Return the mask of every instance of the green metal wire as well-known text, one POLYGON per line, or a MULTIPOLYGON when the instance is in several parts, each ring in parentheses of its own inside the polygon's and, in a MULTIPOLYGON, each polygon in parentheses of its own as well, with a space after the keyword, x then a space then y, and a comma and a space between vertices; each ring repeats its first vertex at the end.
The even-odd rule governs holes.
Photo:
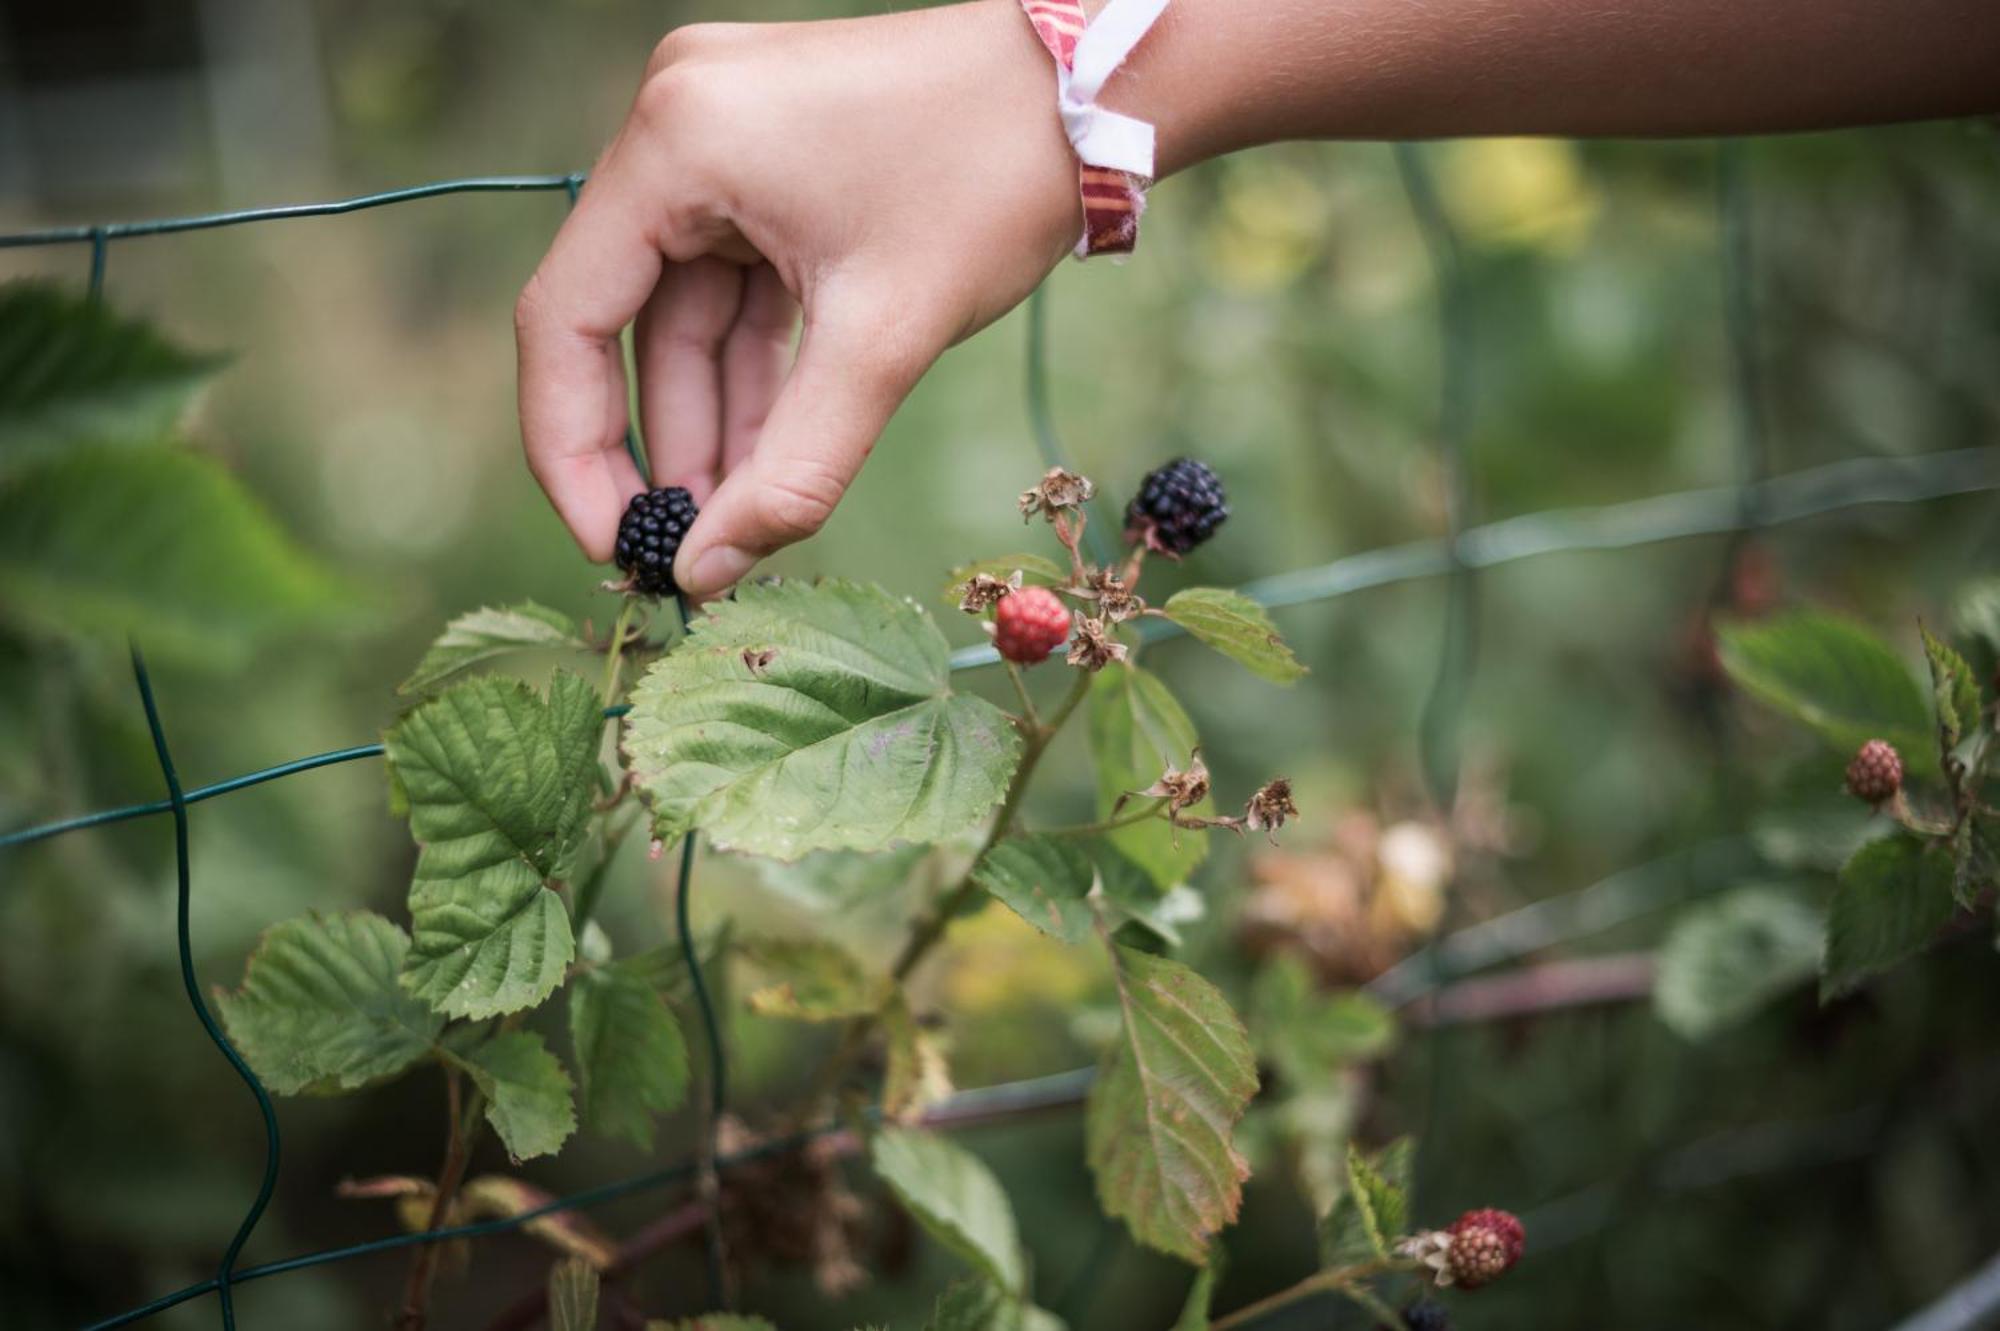
POLYGON ((222 1258, 214 1281, 225 1331, 233 1331, 235 1323, 232 1289, 236 1260, 274 1194, 280 1162, 280 1132, 274 1104, 264 1086, 223 1033, 202 996, 194 967, 190 924, 192 887, 189 824, 186 802, 165 734, 149 674, 136 643, 131 650, 132 666, 160 768, 166 784, 174 824, 177 889, 176 924, 180 972, 187 998, 210 1040, 224 1056, 254 1096, 265 1130, 266 1158, 260 1189, 243 1217, 222 1258))

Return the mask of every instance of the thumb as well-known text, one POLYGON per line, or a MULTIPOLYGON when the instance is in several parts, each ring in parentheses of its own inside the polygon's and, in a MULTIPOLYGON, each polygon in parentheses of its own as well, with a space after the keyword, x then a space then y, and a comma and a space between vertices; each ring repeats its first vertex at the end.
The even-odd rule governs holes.
POLYGON ((675 581, 691 598, 713 595, 735 583, 761 558, 818 532, 855 478, 887 422, 917 379, 935 360, 945 343, 917 333, 923 322, 883 301, 872 316, 845 309, 807 318, 797 358, 774 403, 752 454, 729 474, 706 503, 681 548, 675 564, 675 581))

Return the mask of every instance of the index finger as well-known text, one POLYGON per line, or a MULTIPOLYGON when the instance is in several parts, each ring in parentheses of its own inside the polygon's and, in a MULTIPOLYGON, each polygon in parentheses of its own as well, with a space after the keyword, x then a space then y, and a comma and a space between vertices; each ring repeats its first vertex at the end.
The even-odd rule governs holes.
POLYGON ((610 557, 620 510, 642 483, 622 444, 629 415, 622 360, 616 340, 659 280, 664 256, 645 219, 651 212, 637 185, 628 183, 614 153, 587 185, 519 299, 516 309, 519 409, 524 447, 531 470, 586 555, 600 562, 610 557))

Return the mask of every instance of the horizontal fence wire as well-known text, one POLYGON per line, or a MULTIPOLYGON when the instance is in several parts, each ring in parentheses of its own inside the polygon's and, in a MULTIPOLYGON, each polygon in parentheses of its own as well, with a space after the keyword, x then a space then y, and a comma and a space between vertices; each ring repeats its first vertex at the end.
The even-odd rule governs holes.
MULTIPOLYGON (((1548 554, 1615 550, 1700 536, 1730 534, 1877 504, 1907 504, 2000 489, 2000 447, 1842 462, 1778 476, 1752 471, 1737 485, 1660 495, 1620 504, 1546 511, 1459 529, 1464 477, 1455 480, 1451 529, 1444 538, 1388 546, 1245 584, 1241 592, 1275 611, 1414 580, 1447 576, 1463 589, 1470 572, 1548 554)), ((1367 988, 1393 1007, 1417 1003, 1452 979, 1611 927, 1688 898, 1690 884, 1726 878, 1717 868, 1755 860, 1747 842, 1731 840, 1700 846, 1624 872, 1578 892, 1548 898, 1445 936, 1380 976, 1367 988)), ((213 1023, 189 977, 190 998, 206 1029, 257 1094, 267 1128, 267 1170, 258 1199, 241 1223, 217 1274, 92 1325, 95 1329, 124 1326, 209 1293, 219 1294, 225 1327, 233 1325, 231 1287, 280 1274, 376 1253, 518 1230, 534 1220, 697 1179, 701 1162, 682 1162, 560 1197, 514 1216, 383 1238, 239 1268, 233 1262, 272 1192, 278 1156, 277 1126, 268 1097, 213 1023)), ((88 244, 90 290, 101 291, 110 241, 267 221, 332 216, 453 194, 564 191, 574 200, 585 174, 471 177, 335 200, 139 221, 76 225, 0 235, 0 249, 88 244)), ((187 808, 195 803, 314 769, 383 755, 380 743, 317 754, 182 792, 143 666, 137 676, 170 792, 168 798, 89 813, 0 836, 0 850, 63 834, 166 812, 174 816, 181 889, 183 978, 192 976, 187 929, 187 808)), ((1463 470, 1463 332, 1458 256, 1416 155, 1405 152, 1398 162, 1438 266, 1444 338, 1442 444, 1456 473, 1463 470)), ((1094 1069, 1082 1069, 955 1094, 935 1107, 926 1121, 942 1127, 1082 1100, 1094 1069)), ((1061 465, 1063 454, 1048 401, 1046 307, 1040 292, 1030 301, 1027 395, 1031 426, 1046 465, 1061 465)), ((842 1128, 831 1125, 711 1159, 718 1172, 783 1153, 842 1128)), ((710 1030, 710 1118, 720 1110, 725 1068, 705 987, 696 988, 710 1030)), ((973 669, 998 662, 990 644, 954 651, 952 669, 973 669)), ((683 859, 678 928, 684 948, 693 946, 686 916, 693 838, 683 859)), ((1149 640, 1183 632, 1169 621, 1147 620, 1141 628, 1149 640)), ((1730 197, 1740 201, 1740 162, 1724 158, 1730 197)), ((1453 690, 1463 690, 1469 668, 1447 664, 1453 690)), ((1470 601, 1452 612, 1458 631, 1469 631, 1470 601)))

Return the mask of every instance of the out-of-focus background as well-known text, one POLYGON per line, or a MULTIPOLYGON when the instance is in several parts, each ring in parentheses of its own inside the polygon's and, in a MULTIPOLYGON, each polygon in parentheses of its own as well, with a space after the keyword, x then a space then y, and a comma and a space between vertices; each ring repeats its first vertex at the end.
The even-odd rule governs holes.
MULTIPOLYGON (((1426 936, 1644 864, 1689 895, 1757 882, 1816 901, 1854 820, 1835 803, 1839 765, 1729 696, 1703 639, 1706 609, 1831 603, 1910 640, 1967 577, 2000 566, 1995 501, 1983 495, 1851 510, 1761 533, 1522 561, 1480 576, 1458 814, 1437 815, 1419 769, 1419 716, 1443 649, 1447 583, 1421 579, 1280 613, 1312 677, 1286 694, 1178 644, 1151 654, 1194 712, 1222 789, 1290 772, 1304 813, 1282 850, 1232 845, 1203 871, 1198 951, 1223 975, 1261 948, 1296 951, 1331 985, 1368 980, 1426 936)), ((1462 260, 1470 372, 1465 407, 1471 521, 1639 498, 1859 457, 1902 457, 2000 443, 2000 135, 1982 123, 1755 141, 1741 147, 1756 377, 1749 421, 1728 340, 1715 144, 1452 142, 1421 152, 1462 260)), ((1806 979, 1715 1039, 1690 1041, 1641 1000, 1402 1036, 1364 1101, 1363 1140, 1421 1129, 1420 1217, 1441 1223, 1469 1204, 1503 1204, 1529 1217, 1532 1258, 1505 1284, 1460 1302, 1460 1326, 1878 1327, 1925 1301, 2000 1247, 2000 996, 1987 943, 1972 938, 1823 1011, 1806 979)), ((110 248, 106 300, 232 361, 188 427, 328 573, 322 600, 226 653, 181 652, 158 683, 183 773, 196 782, 376 736, 397 711, 394 687, 447 616, 527 597, 606 624, 614 608, 521 467, 514 421, 510 304, 564 210, 559 193, 450 197, 354 215, 124 241, 110 248)), ((1120 501, 1147 467, 1192 451, 1226 477, 1236 517, 1175 579, 1225 585, 1439 533, 1446 519, 1435 271, 1390 147, 1280 147, 1208 166, 1158 190, 1134 261, 1062 268, 1049 284, 1053 408, 1076 463, 1120 501)), ((843 5, 421 0, 14 0, 0 24, 0 230, 332 197, 457 175, 583 169, 619 119, 654 40, 687 20, 816 17, 843 5)), ((263 1147, 249 1104, 185 1011, 172 948, 171 840, 156 820, 65 838, 0 857, 0 1324, 70 1327, 206 1275, 255 1187, 263 1147)), ((947 357, 910 399, 831 527, 774 568, 871 579, 931 602, 952 563, 1028 544, 1011 500, 1040 470, 1022 400, 1024 321, 1018 313, 947 357)), ((413 852, 371 762, 278 782, 200 808, 194 929, 203 981, 232 984, 261 929, 310 907, 400 909, 413 852)), ((0 830, 160 792, 119 645, 55 633, 8 639, 0 677, 0 830)), ((1167 1326, 1186 1271, 1127 1245, 1096 1219, 1074 1115, 965 1136, 1008 1180, 1049 1301, 1081 1330, 1167 1326)), ((1104 980, 1094 967, 995 915, 970 921, 930 978, 966 1086, 1084 1062, 1104 980)), ((353 1098, 283 1102, 288 1159, 252 1261, 388 1232, 387 1206, 334 1199, 343 1177, 433 1171, 441 1126, 431 1077, 353 1098)), ((875 1283, 831 1307, 800 1270, 759 1275, 746 1301, 785 1328, 916 1327, 952 1262, 890 1225, 874 1236, 875 1283)), ((1218 1305, 1241 1304, 1312 1269, 1311 1211, 1270 1113, 1254 1110, 1244 1136, 1258 1164, 1218 1305)), ((402 1262, 388 1256, 303 1271, 241 1290, 245 1326, 372 1326, 393 1300, 402 1262)), ((701 865, 704 912, 841 932, 879 950, 908 903, 827 919, 738 863, 701 865)), ((546 1251, 515 1236, 484 1242, 440 1290, 441 1325, 472 1327, 540 1277, 546 1251)), ((796 1086, 798 1032, 736 1013, 730 1036, 747 1112, 796 1086)), ((615 881, 608 924, 636 944, 671 936, 666 872, 636 856, 615 881)), ((633 1148, 581 1141, 525 1175, 558 1192, 644 1167, 633 1148)), ((632 1286, 649 1313, 692 1313, 698 1258, 663 1257, 632 1286)), ((0 251, 0 276, 85 280, 88 248, 0 251)), ((1588 940, 1570 955, 1649 951, 1670 912, 1588 940)), ((630 1232, 665 1203, 641 1197, 595 1213, 612 1234, 630 1232)), ((213 1325, 201 1301, 156 1323, 213 1325)), ((1273 1327, 1327 1325, 1326 1307, 1273 1327)))

